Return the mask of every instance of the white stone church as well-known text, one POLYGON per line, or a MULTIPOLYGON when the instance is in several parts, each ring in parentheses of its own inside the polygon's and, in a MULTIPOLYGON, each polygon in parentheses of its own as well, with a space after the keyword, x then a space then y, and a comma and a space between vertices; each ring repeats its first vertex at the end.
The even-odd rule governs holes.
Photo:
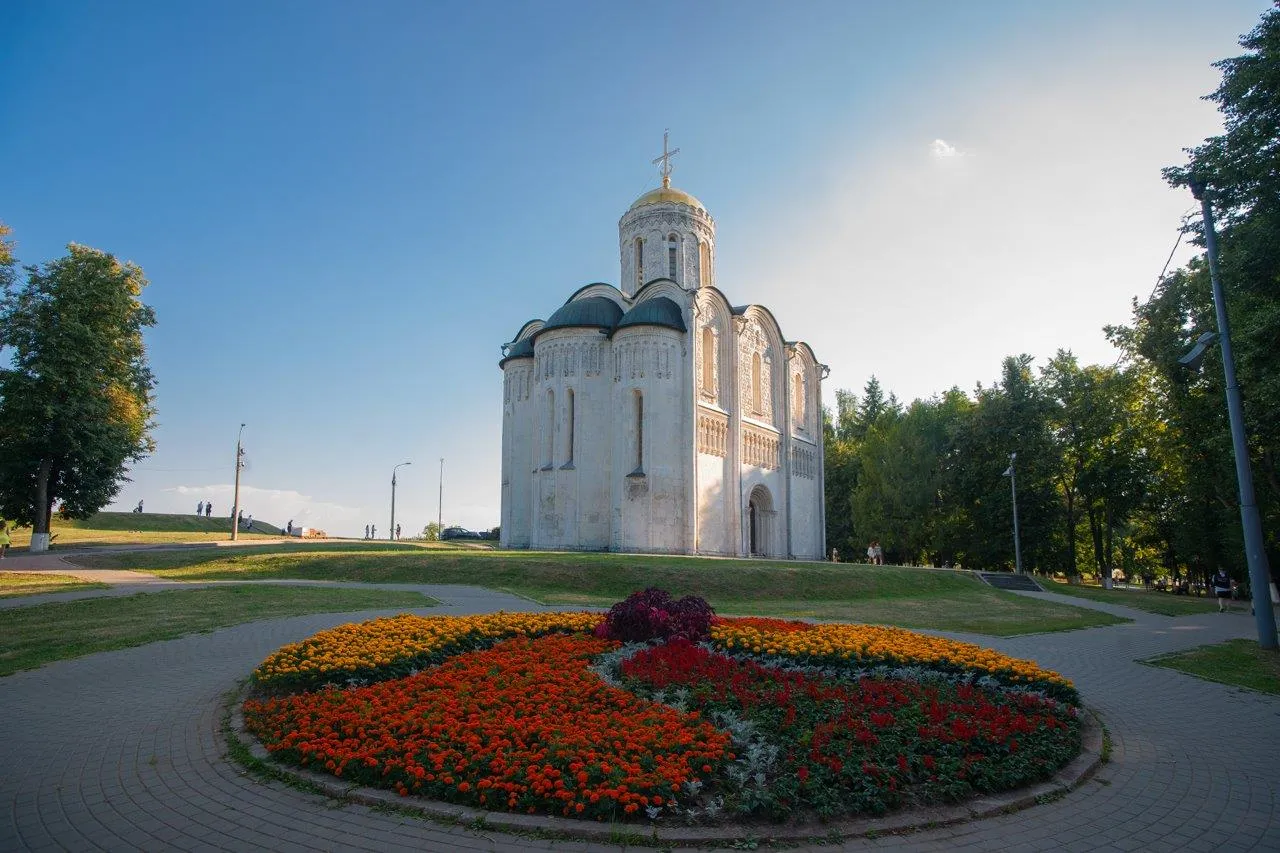
POLYGON ((827 372, 806 343, 786 340, 770 310, 760 305, 733 306, 716 285, 715 223, 701 201, 670 185, 670 156, 663 149, 662 186, 637 198, 620 220, 621 289, 601 282, 581 287, 545 320, 529 320, 504 349, 501 547, 822 559, 825 539, 821 382, 827 372))

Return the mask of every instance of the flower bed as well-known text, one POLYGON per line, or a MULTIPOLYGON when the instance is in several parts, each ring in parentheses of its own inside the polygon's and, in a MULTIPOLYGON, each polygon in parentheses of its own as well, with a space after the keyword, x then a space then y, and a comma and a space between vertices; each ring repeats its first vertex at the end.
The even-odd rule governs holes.
POLYGON ((604 619, 597 613, 501 614, 473 617, 394 617, 328 630, 274 653, 253 674, 265 697, 245 701, 245 724, 279 760, 332 773, 352 782, 488 809, 588 818, 707 822, 728 818, 876 814, 909 804, 950 802, 1022 786, 1046 778, 1080 751, 1080 728, 1074 688, 1061 676, 986 649, 894 629, 762 619, 708 619, 696 601, 671 602, 650 592, 604 619), (644 634, 648 641, 621 643, 615 633, 644 634))

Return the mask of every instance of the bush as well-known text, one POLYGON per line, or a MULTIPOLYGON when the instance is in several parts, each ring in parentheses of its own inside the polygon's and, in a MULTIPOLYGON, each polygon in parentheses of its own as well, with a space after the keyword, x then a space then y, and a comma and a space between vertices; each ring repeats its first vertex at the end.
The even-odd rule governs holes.
POLYGON ((687 596, 675 602, 665 590, 650 588, 632 594, 612 607, 597 629, 598 636, 628 642, 638 642, 679 638, 695 643, 709 637, 713 610, 703 597, 687 596))

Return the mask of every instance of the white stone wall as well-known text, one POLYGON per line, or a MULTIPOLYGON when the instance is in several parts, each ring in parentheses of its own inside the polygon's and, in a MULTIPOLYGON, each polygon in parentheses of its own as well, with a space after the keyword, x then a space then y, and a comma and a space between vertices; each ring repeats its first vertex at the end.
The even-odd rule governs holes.
POLYGON ((522 548, 530 547, 531 526, 532 446, 534 420, 530 400, 534 385, 534 359, 521 358, 508 361, 504 366, 504 411, 502 476, 503 506, 500 536, 501 547, 522 548))
POLYGON ((613 337, 614 376, 612 450, 614 463, 611 545, 612 550, 679 553, 693 550, 686 521, 687 485, 691 478, 689 444, 691 434, 685 404, 688 391, 685 334, 669 328, 633 327, 619 330, 613 337), (637 398, 643 399, 643 413, 637 415, 637 398))

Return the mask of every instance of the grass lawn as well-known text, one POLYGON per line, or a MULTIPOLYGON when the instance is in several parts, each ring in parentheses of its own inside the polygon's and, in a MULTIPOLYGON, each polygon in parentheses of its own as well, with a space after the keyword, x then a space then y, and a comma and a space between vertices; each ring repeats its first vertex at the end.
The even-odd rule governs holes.
POLYGON ((106 584, 88 582, 66 575, 23 572, 0 572, 0 598, 56 592, 63 592, 86 589, 98 589, 107 588, 106 584))
MULTIPOLYGON (((1216 599, 1206 596, 1176 596, 1170 593, 1137 589, 1116 589, 1108 590, 1098 586, 1046 582, 1042 584, 1047 591, 1123 606, 1167 616, 1195 615, 1218 610, 1216 599)), ((1243 605, 1247 611, 1248 602, 1234 602, 1237 608, 1243 605)))
POLYGON ((355 543, 337 549, 330 547, 269 546, 229 551, 146 552, 87 556, 75 560, 84 566, 135 569, 177 579, 298 578, 377 582, 474 584, 522 595, 550 604, 606 606, 645 586, 659 586, 677 596, 701 594, 721 613, 805 617, 1004 635, 1098 626, 1124 621, 1100 612, 1049 603, 993 589, 960 572, 824 563, 733 560, 593 553, 558 553, 491 551, 430 551, 410 546, 365 546, 355 543))
POLYGON ((436 602, 413 592, 398 591, 245 585, 139 594, 125 597, 101 598, 0 610, 0 676, 54 661, 108 650, 136 646, 256 620, 321 612, 428 607, 436 602))
POLYGON ((1148 664, 1173 669, 1211 681, 1248 688, 1271 694, 1280 694, 1280 652, 1262 650, 1255 640, 1237 639, 1148 660, 1148 664))

